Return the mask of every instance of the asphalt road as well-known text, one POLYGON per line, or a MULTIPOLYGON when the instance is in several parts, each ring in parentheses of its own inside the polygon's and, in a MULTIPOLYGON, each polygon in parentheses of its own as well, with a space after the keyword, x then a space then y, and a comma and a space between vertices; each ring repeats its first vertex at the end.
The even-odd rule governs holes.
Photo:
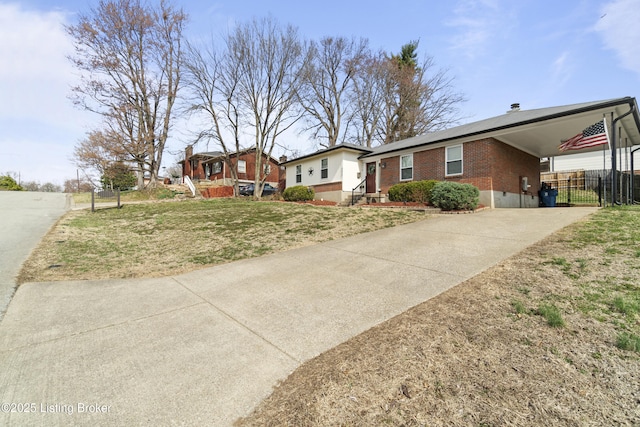
POLYGON ((49 229, 69 207, 66 194, 58 193, 18 192, 0 191, 0 322, 15 292, 16 286, 16 277, 23 263, 49 229))

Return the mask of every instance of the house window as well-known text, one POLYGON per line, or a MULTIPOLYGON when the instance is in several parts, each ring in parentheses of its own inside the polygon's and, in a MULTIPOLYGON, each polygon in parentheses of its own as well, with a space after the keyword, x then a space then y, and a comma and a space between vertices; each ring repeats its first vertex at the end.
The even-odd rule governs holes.
POLYGON ((405 155, 400 157, 400 167, 401 171, 400 178, 402 180, 413 180, 413 154, 405 155))
POLYGON ((237 172, 240 173, 246 173, 246 161, 242 160, 239 160, 237 166, 237 172))
POLYGON ((210 168, 210 164, 206 163, 208 164, 205 164, 205 175, 207 178, 211 175, 210 168))
POLYGON ((321 178, 324 179, 328 178, 328 158, 326 158, 321 160, 321 178))
POLYGON ((271 172, 271 165, 267 163, 267 164, 264 165, 264 173, 265 175, 269 175, 271 172))
POLYGON ((218 162, 220 161, 213 163, 212 169, 212 173, 215 174, 221 173, 222 171, 222 162, 218 162))
POLYGON ((446 176, 459 175, 463 174, 463 154, 462 145, 446 147, 446 176))
POLYGON ((296 168, 296 183, 301 183, 302 181, 302 165, 297 165, 296 168))

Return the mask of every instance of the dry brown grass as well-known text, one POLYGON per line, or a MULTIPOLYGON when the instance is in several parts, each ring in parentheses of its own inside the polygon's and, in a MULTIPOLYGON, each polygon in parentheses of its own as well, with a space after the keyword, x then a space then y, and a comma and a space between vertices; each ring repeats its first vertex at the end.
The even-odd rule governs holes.
POLYGON ((306 205, 280 202, 260 202, 227 199, 173 201, 138 204, 125 203, 122 209, 103 209, 92 213, 87 210, 71 211, 58 221, 25 263, 18 278, 18 283, 44 281, 167 276, 241 259, 253 257, 401 224, 425 219, 425 213, 406 210, 373 210, 306 205))
POLYGON ((585 224, 572 226, 439 296, 381 324, 304 364, 281 383, 253 414, 237 423, 242 426, 531 426, 640 426, 640 353, 616 348, 617 337, 623 332, 640 335, 639 313, 615 311, 611 302, 619 297, 640 304, 640 251, 637 246, 640 210, 630 211, 632 221, 627 218, 609 222, 607 210, 585 224), (550 327, 537 310, 541 304, 557 306, 565 323, 565 327, 550 327))

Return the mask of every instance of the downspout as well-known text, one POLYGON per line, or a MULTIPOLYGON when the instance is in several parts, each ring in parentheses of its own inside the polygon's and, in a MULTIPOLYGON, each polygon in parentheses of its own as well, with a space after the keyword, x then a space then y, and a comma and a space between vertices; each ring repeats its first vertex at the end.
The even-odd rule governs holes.
POLYGON ((635 111, 635 103, 630 103, 630 110, 624 114, 612 120, 612 139, 611 143, 612 169, 612 205, 621 204, 617 202, 617 167, 616 150, 617 152, 616 143, 616 126, 617 122, 635 111))
POLYGON ((631 159, 630 163, 631 167, 631 204, 635 204, 635 181, 634 170, 635 172, 634 165, 634 153, 639 150, 640 150, 640 146, 638 148, 631 150, 631 159))

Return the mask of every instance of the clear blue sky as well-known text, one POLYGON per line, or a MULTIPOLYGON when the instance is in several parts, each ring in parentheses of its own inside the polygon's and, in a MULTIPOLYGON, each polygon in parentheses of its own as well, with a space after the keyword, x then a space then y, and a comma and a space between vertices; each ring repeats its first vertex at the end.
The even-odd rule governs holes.
MULTIPOLYGON (((333 0, 315 1, 173 0, 190 15, 188 34, 190 38, 223 34, 236 23, 271 14, 281 22, 297 26, 302 36, 316 39, 326 35, 368 38, 372 48, 395 52, 410 40, 420 39, 419 55, 433 57, 437 67, 448 69, 456 89, 469 99, 461 108, 467 122, 502 114, 515 102, 528 109, 639 95, 640 81, 640 0, 425 0, 367 1, 333 0)), ((72 50, 62 24, 74 23, 78 12, 86 12, 95 2, 80 0, 0 0, 0 173, 20 172, 22 180, 58 183, 76 176, 76 168, 70 160, 74 146, 97 121, 90 113, 75 109, 67 98, 76 76, 66 57, 72 50)), ((303 137, 291 137, 286 143, 304 153, 314 149, 314 143, 303 137)), ((170 144, 171 152, 179 152, 188 141, 185 133, 176 131, 170 144)), ((168 153, 164 165, 169 166, 176 158, 168 153)))

